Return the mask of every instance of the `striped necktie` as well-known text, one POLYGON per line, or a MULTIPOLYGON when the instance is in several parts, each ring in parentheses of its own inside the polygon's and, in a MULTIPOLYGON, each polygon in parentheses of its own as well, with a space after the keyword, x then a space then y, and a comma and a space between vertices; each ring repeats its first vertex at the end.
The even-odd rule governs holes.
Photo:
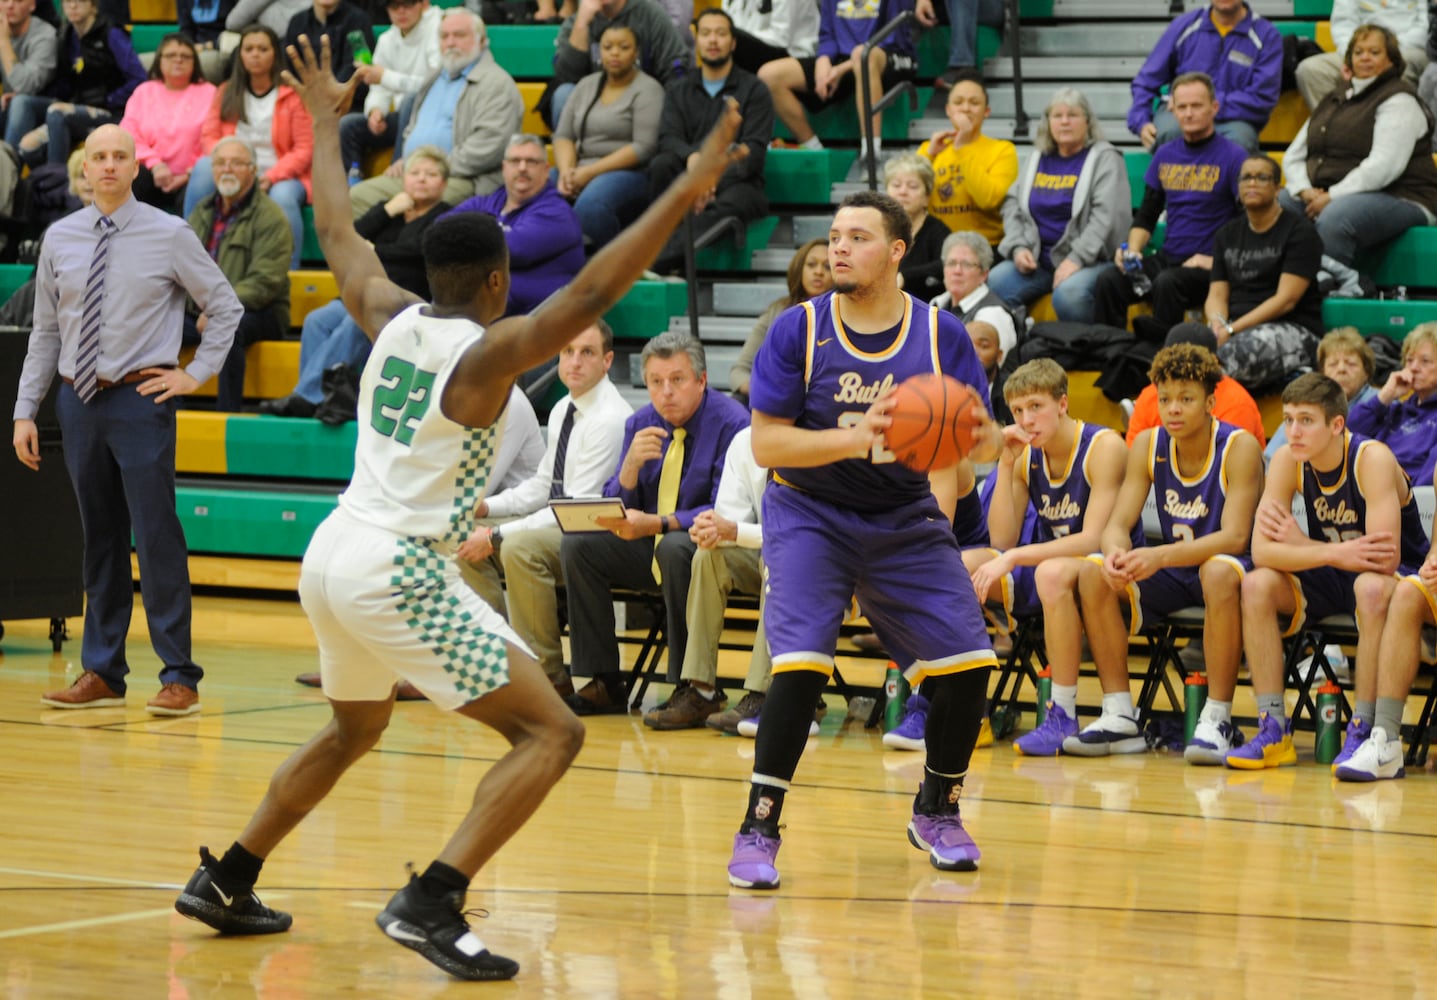
POLYGON ((115 228, 114 222, 107 216, 101 215, 98 221, 100 235, 94 250, 84 293, 81 331, 77 346, 73 388, 83 402, 89 403, 99 391, 98 361, 107 265, 108 242, 115 228))
POLYGON ((571 402, 562 422, 557 440, 552 472, 550 499, 559 499, 566 496, 565 489, 566 460, 569 442, 574 425, 577 407, 571 402))
MULTIPOLYGON (((679 490, 685 450, 684 442, 688 432, 680 426, 672 431, 671 439, 663 458, 659 480, 656 513, 662 518, 674 513, 677 508, 679 490)), ((651 565, 654 578, 657 582, 662 583, 662 575, 656 555, 651 565)), ((655 546, 655 554, 657 550, 657 540, 655 546)))

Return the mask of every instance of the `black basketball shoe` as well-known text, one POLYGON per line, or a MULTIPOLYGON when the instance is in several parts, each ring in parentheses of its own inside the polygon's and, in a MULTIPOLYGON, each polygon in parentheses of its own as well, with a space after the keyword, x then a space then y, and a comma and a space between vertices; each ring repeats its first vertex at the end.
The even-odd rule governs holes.
POLYGON ((415 951, 451 975, 464 980, 507 980, 515 976, 519 969, 518 963, 490 952, 470 929, 465 918, 463 891, 454 891, 437 900, 421 892, 416 875, 411 874, 409 885, 397 892, 376 919, 377 924, 390 939, 415 951))
POLYGON ((293 922, 290 913, 273 910, 263 905, 250 887, 242 889, 222 884, 216 876, 217 861, 203 845, 200 849, 201 864, 176 900, 175 908, 182 915, 202 922, 223 934, 234 935, 253 935, 277 933, 288 930, 293 922))

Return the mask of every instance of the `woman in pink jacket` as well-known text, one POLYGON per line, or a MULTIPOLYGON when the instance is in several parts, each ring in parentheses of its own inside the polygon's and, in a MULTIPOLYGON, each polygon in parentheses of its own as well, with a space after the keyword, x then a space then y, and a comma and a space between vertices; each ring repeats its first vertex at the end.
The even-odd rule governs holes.
POLYGON ((133 187, 137 199, 169 211, 179 209, 192 168, 201 155, 201 130, 217 89, 201 76, 196 46, 185 36, 175 32, 161 39, 147 82, 141 84, 128 99, 120 126, 133 136, 141 169, 133 187))
MULTIPOLYGON (((313 145, 312 124, 298 97, 290 88, 279 85, 280 41, 272 30, 259 24, 244 29, 229 79, 218 89, 201 131, 201 145, 207 154, 222 137, 235 136, 255 149, 260 178, 258 184, 283 210, 290 223, 294 241, 291 268, 299 267, 303 230, 301 210, 309 195, 313 145)), ((198 202, 216 191, 208 154, 196 161, 187 186, 183 210, 186 218, 198 202)))

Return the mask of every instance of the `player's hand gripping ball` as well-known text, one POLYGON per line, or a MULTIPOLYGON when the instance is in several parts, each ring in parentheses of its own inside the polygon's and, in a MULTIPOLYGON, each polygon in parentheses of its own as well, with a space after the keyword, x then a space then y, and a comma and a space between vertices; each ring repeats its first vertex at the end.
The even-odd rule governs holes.
POLYGON ((986 407, 979 391, 948 376, 929 373, 910 377, 898 386, 894 393, 894 403, 888 414, 893 423, 885 432, 886 446, 903 465, 919 473, 954 465, 973 449, 975 432, 987 419, 986 407))

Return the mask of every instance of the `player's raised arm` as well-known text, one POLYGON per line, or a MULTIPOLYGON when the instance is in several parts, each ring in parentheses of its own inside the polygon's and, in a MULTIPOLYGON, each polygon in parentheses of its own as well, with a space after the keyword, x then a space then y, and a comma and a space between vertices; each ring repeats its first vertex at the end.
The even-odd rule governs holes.
POLYGON ((373 247, 354 230, 349 190, 339 143, 339 120, 349 107, 359 79, 357 75, 341 85, 332 73, 329 36, 321 37, 320 53, 315 53, 308 38, 303 36, 287 50, 294 72, 285 69, 281 79, 297 93, 313 123, 312 197, 316 228, 324 256, 336 278, 346 309, 372 341, 395 314, 421 299, 390 281, 373 247))

